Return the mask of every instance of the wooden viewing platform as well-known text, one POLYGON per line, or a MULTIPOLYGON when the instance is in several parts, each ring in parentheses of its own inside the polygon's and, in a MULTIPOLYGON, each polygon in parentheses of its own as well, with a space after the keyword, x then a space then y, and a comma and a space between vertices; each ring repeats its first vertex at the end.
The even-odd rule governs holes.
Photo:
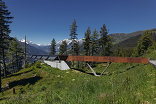
POLYGON ((49 60, 58 60, 71 61, 75 61, 90 62, 106 62, 121 63, 138 63, 149 64, 149 60, 148 58, 144 58, 130 57, 120 57, 104 56, 80 56, 64 55, 58 55, 54 56, 46 55, 32 55, 31 58, 41 59, 42 61, 42 59, 49 60))
POLYGON ((111 63, 135 63, 150 64, 154 65, 156 68, 156 60, 149 60, 148 58, 144 58, 130 57, 120 57, 104 56, 80 56, 64 55, 58 55, 54 56, 53 54, 53 56, 49 55, 32 55, 31 58, 37 60, 44 60, 44 62, 53 67, 54 67, 58 68, 62 70, 66 70, 70 69, 70 65, 67 64, 67 62, 72 61, 77 61, 86 62, 86 63, 91 70, 94 75, 96 76, 100 76, 107 70, 111 63), (108 64, 105 68, 101 73, 102 74, 98 75, 97 74, 89 64, 88 62, 108 62, 108 64))

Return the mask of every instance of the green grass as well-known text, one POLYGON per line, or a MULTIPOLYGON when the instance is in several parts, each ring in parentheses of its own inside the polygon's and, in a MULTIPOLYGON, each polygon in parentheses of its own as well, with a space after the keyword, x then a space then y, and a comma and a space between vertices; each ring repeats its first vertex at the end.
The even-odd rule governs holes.
MULTIPOLYGON (((74 70, 61 71, 61 70, 53 68, 43 63, 38 62, 27 69, 23 69, 19 72, 12 75, 6 79, 2 79, 2 83, 4 87, 8 82, 13 83, 12 88, 5 91, 0 96, 0 103, 13 104, 150 104, 148 103, 155 104, 156 102, 156 69, 152 65, 140 64, 134 64, 112 63, 111 65, 104 74, 104 75, 100 77, 96 77, 92 75, 78 71, 74 70), (12 90, 14 87, 16 90, 16 94, 12 94, 12 90)), ((103 62, 102 64, 98 64, 94 67, 95 71, 99 73, 105 68, 105 64, 103 62)), ((148 55, 151 57, 156 57, 155 51, 148 55)), ((91 71, 86 69, 88 73, 91 71)))

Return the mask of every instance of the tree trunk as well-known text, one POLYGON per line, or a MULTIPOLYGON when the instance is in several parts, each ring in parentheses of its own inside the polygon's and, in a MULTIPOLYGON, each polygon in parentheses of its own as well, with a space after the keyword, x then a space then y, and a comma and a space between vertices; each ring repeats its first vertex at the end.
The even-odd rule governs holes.
POLYGON ((5 53, 3 48, 2 50, 2 56, 3 66, 4 70, 3 68, 3 72, 5 79, 7 77, 6 68, 5 57, 5 53))
POLYGON ((0 92, 2 92, 1 83, 1 62, 0 65, 0 92))
POLYGON ((80 68, 80 64, 78 60, 78 70, 80 68))
POLYGON ((18 62, 17 51, 16 54, 16 72, 17 72, 19 67, 18 66, 18 62))

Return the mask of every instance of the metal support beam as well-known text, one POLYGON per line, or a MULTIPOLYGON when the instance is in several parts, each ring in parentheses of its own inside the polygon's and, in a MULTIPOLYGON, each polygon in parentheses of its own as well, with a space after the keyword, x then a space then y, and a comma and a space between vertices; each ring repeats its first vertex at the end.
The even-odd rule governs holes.
POLYGON ((110 65, 111 63, 110 61, 109 64, 107 66, 100 75, 104 75, 103 74, 107 69, 110 65))
POLYGON ((91 66, 87 63, 88 66, 91 70, 95 76, 99 76, 101 76, 96 74, 96 73, 91 66))
POLYGON ((156 60, 149 60, 150 63, 154 66, 155 66, 156 69, 156 60))
POLYGON ((103 73, 107 70, 111 63, 110 61, 109 63, 106 67, 102 72, 100 75, 97 75, 96 73, 91 66, 87 63, 88 66, 91 70, 95 76, 99 76, 103 75, 103 73))
POLYGON ((49 58, 49 56, 47 56, 46 60, 50 59, 49 58))

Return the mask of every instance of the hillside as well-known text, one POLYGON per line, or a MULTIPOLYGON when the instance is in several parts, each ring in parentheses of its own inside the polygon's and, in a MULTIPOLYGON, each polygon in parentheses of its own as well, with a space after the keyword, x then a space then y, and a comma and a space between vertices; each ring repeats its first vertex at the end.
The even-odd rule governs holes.
MULTIPOLYGON (((144 34, 143 34, 146 30, 143 31, 136 31, 136 32, 132 32, 132 33, 113 33, 113 34, 110 34, 111 37, 112 37, 112 42, 113 42, 113 44, 117 44, 117 43, 120 43, 124 41, 129 40, 129 39, 131 40, 131 37, 134 40, 134 39, 137 39, 137 37, 138 37, 144 34)), ((156 33, 156 29, 151 29, 154 33, 156 33)), ((136 42, 137 40, 135 40, 136 42)), ((156 39, 155 39, 156 40, 156 39)), ((133 41, 132 42, 133 42, 133 41)))
MULTIPOLYGON (((114 48, 115 47, 118 45, 122 48, 133 48, 137 46, 137 43, 140 38, 143 34, 138 34, 138 35, 131 37, 116 44, 115 44, 114 48)), ((153 30, 151 35, 152 39, 156 42, 156 31, 154 30, 153 30)))
MULTIPOLYGON (((43 54, 47 54, 49 53, 41 49, 37 48, 32 45, 27 43, 27 53, 30 55, 35 55, 33 54, 38 55, 43 54)), ((24 42, 22 42, 18 41, 21 43, 22 47, 24 47, 24 42)))
POLYGON ((136 31, 138 32, 126 33, 114 33, 109 35, 112 37, 112 41, 115 45, 116 44, 123 41, 128 39, 132 37, 134 37, 140 35, 144 33, 144 31, 136 31))
MULTIPOLYGON (((155 68, 151 65, 139 64, 132 64, 112 63, 108 70, 104 74, 104 75, 100 77, 96 77, 90 74, 89 75, 90 71, 85 72, 81 72, 76 70, 72 70, 62 71, 58 69, 54 69, 47 65, 39 62, 38 62, 28 68, 24 69, 23 68, 20 72, 10 75, 7 79, 3 79, 2 82, 3 86, 6 90, 0 97, 0 103, 13 104, 53 104, 51 103, 60 104, 83 104, 81 103, 88 104, 107 104, 111 103, 120 104, 156 104, 156 85, 155 81, 156 76, 156 72, 155 68), (11 93, 14 87, 16 90, 16 94, 11 93), (6 88, 8 82, 10 87, 11 88, 6 88)), ((97 64, 94 68, 98 74, 100 72, 104 69, 105 65, 104 63, 102 64, 97 64)), ((156 59, 156 50, 147 55, 147 57, 156 59)))

